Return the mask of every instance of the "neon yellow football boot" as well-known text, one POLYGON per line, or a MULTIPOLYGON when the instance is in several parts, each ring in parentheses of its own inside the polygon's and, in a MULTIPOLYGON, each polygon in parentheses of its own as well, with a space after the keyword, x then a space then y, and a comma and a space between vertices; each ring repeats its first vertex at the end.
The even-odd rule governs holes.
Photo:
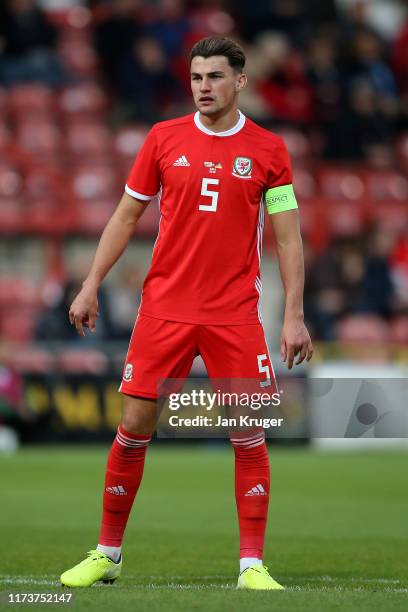
POLYGON ((74 587, 88 587, 99 580, 111 584, 120 577, 122 566, 122 556, 118 563, 116 563, 103 553, 96 550, 92 550, 87 552, 87 558, 62 574, 60 580, 63 586, 74 587))
POLYGON ((247 568, 239 575, 237 586, 238 589, 268 590, 284 590, 284 587, 281 585, 270 576, 267 567, 262 565, 255 565, 247 568))

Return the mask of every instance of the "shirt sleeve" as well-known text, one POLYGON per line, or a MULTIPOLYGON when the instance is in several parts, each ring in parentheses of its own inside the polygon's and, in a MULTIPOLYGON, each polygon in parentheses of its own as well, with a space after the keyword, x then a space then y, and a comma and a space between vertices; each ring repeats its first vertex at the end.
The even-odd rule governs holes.
POLYGON ((298 208, 293 186, 292 170, 288 150, 283 140, 279 139, 278 144, 272 158, 268 175, 268 186, 264 194, 267 210, 269 214, 273 214, 298 208))
POLYGON ((150 201, 158 192, 160 188, 160 172, 158 159, 157 142, 157 136, 154 126, 149 132, 143 145, 137 155, 127 180, 125 188, 126 193, 133 197, 141 200, 150 201))

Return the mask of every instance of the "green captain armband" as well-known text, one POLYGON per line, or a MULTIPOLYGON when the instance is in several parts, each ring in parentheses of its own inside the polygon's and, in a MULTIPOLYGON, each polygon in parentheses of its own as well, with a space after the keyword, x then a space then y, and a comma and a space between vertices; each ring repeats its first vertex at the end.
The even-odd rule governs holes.
POLYGON ((268 189, 264 194, 267 210, 269 214, 273 214, 298 208, 298 207, 292 183, 287 185, 281 186, 268 189))

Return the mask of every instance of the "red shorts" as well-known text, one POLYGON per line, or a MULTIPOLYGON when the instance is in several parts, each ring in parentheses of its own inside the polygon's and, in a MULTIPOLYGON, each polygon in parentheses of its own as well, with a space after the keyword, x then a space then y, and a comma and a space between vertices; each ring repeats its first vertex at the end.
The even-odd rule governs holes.
POLYGON ((261 387, 273 384, 275 379, 262 324, 238 325, 203 325, 183 323, 158 319, 140 314, 137 318, 131 338, 119 391, 125 394, 155 399, 158 397, 158 384, 161 379, 184 379, 188 376, 195 356, 201 355, 210 379, 251 379, 259 381, 261 387))

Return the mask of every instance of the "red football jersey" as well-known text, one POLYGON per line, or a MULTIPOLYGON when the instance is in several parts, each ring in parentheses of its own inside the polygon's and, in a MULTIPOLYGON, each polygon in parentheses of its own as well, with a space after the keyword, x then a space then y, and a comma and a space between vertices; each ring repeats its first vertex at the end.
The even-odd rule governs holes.
POLYGON ((229 325, 259 323, 259 301, 261 290, 260 264, 264 218, 263 194, 267 189, 292 184, 292 175, 287 150, 281 138, 257 125, 240 113, 238 123, 228 131, 215 133, 204 127, 197 112, 183 117, 158 123, 153 126, 137 156, 126 185, 126 192, 133 197, 147 201, 159 193, 159 200, 161 216, 158 235, 153 251, 151 268, 144 282, 140 312, 151 317, 188 323, 229 325))

